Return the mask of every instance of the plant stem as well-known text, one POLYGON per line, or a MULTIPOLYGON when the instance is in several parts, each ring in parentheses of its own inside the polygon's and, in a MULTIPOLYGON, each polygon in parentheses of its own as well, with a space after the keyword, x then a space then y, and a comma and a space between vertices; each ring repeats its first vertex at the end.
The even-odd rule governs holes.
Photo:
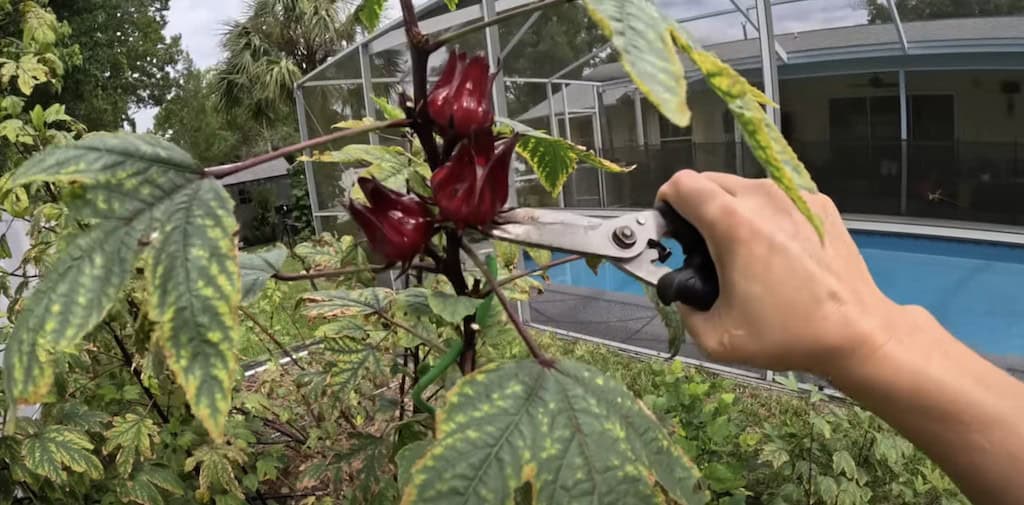
MULTIPOLYGON (((497 286, 502 287, 523 278, 536 274, 558 266, 577 261, 584 258, 578 255, 572 255, 551 262, 531 270, 515 274, 504 278, 497 281, 497 286)), ((493 288, 489 287, 480 293, 480 296, 485 296, 493 292, 493 288)))
POLYGON ((565 4, 573 2, 575 0, 540 0, 538 1, 508 10, 489 19, 475 23, 464 28, 443 35, 438 37, 431 42, 431 51, 436 50, 456 40, 496 24, 501 23, 511 18, 544 9, 560 3, 565 4))
POLYGON ((300 364, 292 353, 273 334, 262 322, 258 320, 254 314, 243 306, 239 306, 239 311, 263 333, 295 366, 302 370, 306 370, 306 368, 300 364))
POLYGON ((104 321, 104 324, 112 336, 122 356, 124 365, 128 368, 143 392, 152 403, 156 414, 165 425, 170 422, 169 417, 156 400, 156 398, 152 391, 146 386, 141 377, 141 372, 134 365, 133 360, 133 356, 126 346, 118 333, 111 323, 104 321))
POLYGON ((375 131, 385 129, 409 126, 412 121, 408 119, 398 119, 389 121, 377 122, 360 127, 338 131, 295 144, 261 155, 240 162, 208 168, 203 172, 205 176, 220 179, 255 167, 290 154, 319 146, 333 141, 342 138, 375 131))
POLYGON ((488 283, 507 314, 510 320, 524 342, 533 358, 542 366, 546 368, 550 368, 554 366, 555 361, 544 353, 532 338, 527 329, 519 318, 514 312, 509 301, 498 285, 496 279, 490 273, 486 265, 471 247, 463 243, 462 248, 480 271, 488 283))

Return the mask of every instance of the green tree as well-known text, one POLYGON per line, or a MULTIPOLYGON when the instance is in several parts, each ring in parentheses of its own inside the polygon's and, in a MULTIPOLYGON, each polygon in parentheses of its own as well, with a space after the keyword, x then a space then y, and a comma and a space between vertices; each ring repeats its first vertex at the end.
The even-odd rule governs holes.
POLYGON ((77 47, 67 41, 70 29, 67 23, 60 22, 51 10, 34 1, 22 0, 0 0, 0 173, 5 173, 17 166, 35 152, 48 145, 67 142, 81 130, 81 125, 67 114, 64 107, 53 99, 62 87, 67 67, 81 60, 77 47))
MULTIPOLYGON (((896 0, 895 3, 902 22, 911 21, 960 17, 999 16, 1004 16, 1024 13, 1024 0, 896 0)), ((868 22, 873 23, 885 23, 892 22, 892 17, 886 0, 866 0, 866 6, 868 10, 868 22)))
POLYGON ((280 118, 293 102, 292 91, 296 81, 322 64, 357 37, 357 17, 352 15, 356 3, 348 0, 250 0, 243 18, 229 24, 222 40, 224 56, 215 75, 218 95, 226 108, 243 108, 259 119, 280 118))
POLYGON ((166 25, 170 0, 50 0, 49 4, 59 19, 67 23, 71 30, 69 42, 78 46, 88 58, 66 75, 61 98, 68 106, 68 112, 94 131, 118 129, 126 123, 132 124, 130 114, 134 110, 162 105, 171 91, 174 80, 172 72, 183 55, 179 36, 166 37, 163 32, 166 25))
POLYGON ((237 135, 232 131, 228 114, 217 106, 212 84, 212 71, 196 68, 189 57, 185 62, 169 97, 154 118, 154 133, 164 137, 178 145, 191 154, 196 160, 205 165, 215 165, 233 161, 239 154, 239 145, 242 135, 237 135))
MULTIPOLYGON (((589 19, 582 4, 572 3, 550 9, 537 19, 503 61, 505 76, 534 77, 550 77, 605 44, 607 40, 596 25, 589 19)), ((547 100, 546 87, 540 84, 507 83, 510 116, 514 117, 547 100)), ((567 79, 577 79, 596 64, 603 63, 612 51, 603 54, 575 67, 561 77, 567 79)), ((501 40, 505 43, 511 40, 527 20, 527 15, 501 25, 500 32, 501 40)))

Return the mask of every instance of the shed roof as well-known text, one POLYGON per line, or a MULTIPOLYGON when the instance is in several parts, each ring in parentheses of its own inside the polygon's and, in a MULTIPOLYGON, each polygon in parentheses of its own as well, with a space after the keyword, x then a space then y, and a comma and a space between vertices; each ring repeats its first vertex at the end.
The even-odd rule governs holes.
POLYGON ((279 158, 256 166, 250 169, 239 172, 219 180, 222 186, 227 186, 288 175, 289 165, 284 159, 279 158))

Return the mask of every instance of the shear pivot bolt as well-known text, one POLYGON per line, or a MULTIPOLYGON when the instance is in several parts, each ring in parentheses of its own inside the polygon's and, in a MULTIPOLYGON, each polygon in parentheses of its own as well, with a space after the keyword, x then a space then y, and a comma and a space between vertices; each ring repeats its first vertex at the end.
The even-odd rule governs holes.
POLYGON ((613 240, 616 245, 621 248, 626 249, 630 248, 636 244, 637 240, 634 230, 628 226, 621 226, 616 228, 613 234, 613 240))

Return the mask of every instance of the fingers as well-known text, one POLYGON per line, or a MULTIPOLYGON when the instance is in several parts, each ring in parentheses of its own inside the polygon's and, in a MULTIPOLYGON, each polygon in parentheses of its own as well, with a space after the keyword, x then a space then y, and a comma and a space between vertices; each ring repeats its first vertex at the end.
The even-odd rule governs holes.
POLYGON ((725 358, 726 350, 720 337, 723 333, 718 323, 718 318, 713 308, 711 312, 702 312, 681 304, 675 304, 681 316, 685 328, 701 350, 709 357, 716 360, 721 360, 725 358))
POLYGON ((708 241, 715 242, 725 239, 730 226, 730 216, 735 216, 737 207, 732 195, 709 178, 692 170, 684 170, 677 173, 659 189, 657 200, 667 202, 695 226, 708 241))
POLYGON ((761 179, 754 179, 746 178, 733 174, 718 172, 703 172, 699 175, 712 181, 723 188, 729 194, 737 197, 761 187, 761 179))

